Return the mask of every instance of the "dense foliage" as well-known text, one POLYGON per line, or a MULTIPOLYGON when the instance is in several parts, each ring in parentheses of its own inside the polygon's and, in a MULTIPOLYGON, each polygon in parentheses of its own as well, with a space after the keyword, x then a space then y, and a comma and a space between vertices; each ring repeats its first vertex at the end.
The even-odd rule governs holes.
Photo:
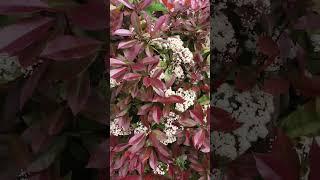
POLYGON ((210 172, 209 151, 210 153, 209 128, 209 94, 210 90, 209 83, 209 23, 210 13, 209 1, 165 1, 161 2, 156 0, 113 0, 111 4, 111 59, 107 61, 110 65, 110 86, 112 90, 111 101, 110 142, 110 170, 112 179, 209 179, 210 172))
POLYGON ((0 145, 1 153, 6 160, 2 159, 1 163, 4 167, 0 169, 0 179, 37 179, 41 180, 74 179, 101 179, 106 173, 107 162, 103 158, 107 156, 107 144, 105 136, 107 122, 106 109, 107 102, 105 98, 106 84, 104 76, 104 61, 106 46, 106 4, 100 0, 12 0, 8 1, 0 1, 0 53, 1 125, 0 130, 1 141, 0 145))
POLYGON ((286 179, 291 180, 308 179, 312 180, 319 179, 319 126, 320 121, 319 100, 320 86, 319 75, 320 71, 319 60, 319 1, 301 0, 255 0, 251 1, 243 0, 233 0, 227 1, 213 0, 213 7, 211 23, 212 29, 212 52, 213 62, 211 67, 213 72, 214 87, 212 97, 213 115, 213 131, 211 135, 213 156, 213 179, 263 179, 267 180, 286 179))

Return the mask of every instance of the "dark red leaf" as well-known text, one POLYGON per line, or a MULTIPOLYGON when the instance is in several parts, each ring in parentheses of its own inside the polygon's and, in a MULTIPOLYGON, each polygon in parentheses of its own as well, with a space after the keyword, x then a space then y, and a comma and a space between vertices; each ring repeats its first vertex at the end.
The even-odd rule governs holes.
POLYGON ((126 149, 126 148, 130 146, 130 145, 126 143, 121 143, 123 144, 118 144, 117 146, 112 149, 112 151, 117 152, 121 152, 126 149))
POLYGON ((196 106, 194 109, 190 110, 189 111, 191 118, 196 121, 200 124, 205 124, 204 120, 204 116, 201 106, 200 108, 196 108, 196 106))
POLYGON ((105 169, 108 165, 108 161, 103 157, 108 157, 109 155, 109 153, 108 148, 109 144, 108 140, 104 140, 90 155, 90 158, 86 167, 89 168, 101 169, 105 169))
POLYGON ((278 130, 276 138, 272 145, 272 149, 271 153, 265 154, 256 154, 255 157, 258 171, 262 175, 264 179, 269 179, 271 180, 279 178, 282 179, 299 180, 299 175, 300 165, 298 156, 289 139, 281 130, 278 130), (283 161, 284 158, 287 161, 283 161))
POLYGON ((105 8, 106 7, 103 1, 99 0, 91 0, 86 4, 80 5, 80 6, 73 9, 67 13, 72 23, 86 30, 100 30, 107 29, 107 25, 108 25, 106 20, 107 14, 105 8))
POLYGON ((38 12, 36 11, 44 10, 48 8, 48 5, 42 1, 40 0, 12 0, 8 1, 1 1, 0 4, 0 14, 9 15, 7 14, 23 13, 38 12))
POLYGON ((309 180, 317 180, 320 176, 320 170, 319 166, 320 160, 320 148, 317 141, 314 139, 310 150, 309 157, 309 165, 310 167, 309 180))
POLYGON ((166 157, 170 157, 169 150, 168 151, 167 147, 160 143, 160 142, 157 138, 156 134, 152 132, 149 135, 151 141, 153 145, 153 147, 155 147, 159 153, 160 153, 164 156, 166 157))
POLYGON ((131 15, 131 23, 133 26, 135 30, 138 34, 140 34, 142 30, 141 31, 141 27, 139 17, 137 14, 138 13, 133 12, 131 15))
POLYGON ((265 80, 263 88, 264 91, 273 95, 278 95, 287 93, 289 91, 289 87, 290 85, 289 81, 283 78, 279 77, 275 77, 275 78, 265 80))
POLYGON ((59 36, 57 37, 53 40, 49 42, 44 50, 41 54, 40 56, 46 58, 59 61, 65 61, 87 57, 95 53, 99 48, 101 44, 100 42, 90 38, 78 37, 67 35, 62 35, 64 36, 59 36))
POLYGON ((237 129, 241 126, 241 123, 237 122, 231 115, 231 114, 222 109, 216 107, 212 107, 211 110, 212 121, 210 126, 213 127, 213 130, 224 132, 230 132, 237 129))
POLYGON ((4 27, 0 32, 0 37, 2 37, 0 44, 0 52, 4 52, 13 55, 24 49, 43 37, 43 34, 47 33, 49 29, 53 24, 53 19, 49 18, 43 18, 45 17, 41 18, 36 18, 20 21, 18 23, 4 27))
POLYGON ((73 80, 70 80, 67 86, 67 98, 68 104, 72 111, 74 115, 78 114, 84 107, 86 105, 88 97, 89 97, 90 93, 90 81, 89 76, 87 73, 83 73, 82 75, 77 78, 73 80))
POLYGON ((183 103, 184 101, 184 99, 182 97, 174 95, 167 97, 155 96, 152 101, 153 102, 159 102, 165 104, 183 103))
POLYGON ((259 51, 265 55, 270 56, 274 56, 280 53, 277 43, 270 37, 268 36, 260 36, 257 42, 257 44, 259 51))
POLYGON ((63 108, 61 108, 55 111, 51 114, 49 115, 48 120, 47 120, 49 124, 48 125, 48 134, 51 135, 55 135, 61 132, 65 123, 70 117, 67 116, 67 113, 65 109, 63 108))

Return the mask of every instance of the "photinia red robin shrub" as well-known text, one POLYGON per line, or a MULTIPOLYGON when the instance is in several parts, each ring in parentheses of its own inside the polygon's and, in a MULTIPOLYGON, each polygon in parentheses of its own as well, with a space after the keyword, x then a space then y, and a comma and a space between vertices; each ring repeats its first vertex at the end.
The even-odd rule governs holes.
POLYGON ((210 10, 209 1, 179 1, 173 2, 153 0, 130 1, 124 0, 113 0, 111 4, 111 53, 111 57, 105 61, 110 65, 111 108, 110 123, 110 171, 112 179, 210 179, 210 158, 209 120, 210 84, 209 62, 210 58, 209 51, 210 42, 209 25, 210 10))

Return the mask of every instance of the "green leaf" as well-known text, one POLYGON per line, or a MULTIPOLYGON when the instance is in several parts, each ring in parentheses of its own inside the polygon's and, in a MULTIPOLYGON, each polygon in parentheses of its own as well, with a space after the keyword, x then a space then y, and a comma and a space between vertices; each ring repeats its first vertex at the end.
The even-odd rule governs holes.
POLYGON ((157 11, 166 12, 168 12, 167 8, 161 3, 154 3, 152 4, 145 9, 145 11, 149 14, 151 14, 157 11))
POLYGON ((198 99, 198 101, 201 105, 205 105, 210 103, 210 98, 208 96, 204 95, 202 97, 198 99))
POLYGON ((285 118, 281 121, 281 127, 286 131, 287 135, 293 138, 301 136, 304 136, 313 135, 319 132, 320 128, 320 121, 318 113, 316 110, 306 109, 307 104, 301 107, 300 107, 295 111, 290 114, 285 118))

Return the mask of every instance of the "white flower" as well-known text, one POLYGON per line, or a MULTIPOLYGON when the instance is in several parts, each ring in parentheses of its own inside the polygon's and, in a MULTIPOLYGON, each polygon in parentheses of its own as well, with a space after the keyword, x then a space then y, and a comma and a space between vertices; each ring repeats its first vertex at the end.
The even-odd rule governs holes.
POLYGON ((137 126, 134 130, 134 134, 140 134, 141 133, 148 134, 148 128, 141 123, 142 122, 138 122, 137 125, 137 126))
POLYGON ((165 93, 166 98, 167 97, 172 95, 176 95, 181 97, 184 101, 183 103, 176 103, 175 105, 175 109, 181 112, 182 112, 186 111, 189 107, 193 105, 196 98, 196 94, 195 91, 191 90, 184 90, 181 88, 180 87, 177 91, 173 91, 170 87, 165 93))
POLYGON ((130 127, 127 129, 125 129, 119 125, 119 119, 117 118, 115 119, 114 120, 110 122, 110 134, 111 134, 115 136, 119 136, 130 135, 132 131, 132 128, 130 127))
MULTIPOLYGON (((213 95, 212 99, 214 100, 212 106, 220 108, 230 113, 233 118, 242 123, 241 127, 233 131, 232 134, 238 141, 238 147, 237 153, 241 154, 251 147, 251 142, 255 142, 259 138, 264 138, 268 135, 268 131, 265 125, 271 120, 272 114, 274 111, 273 96, 260 90, 258 87, 256 87, 250 91, 239 93, 241 92, 236 91, 234 87, 228 84, 222 84, 213 95)), ((215 147, 214 145, 214 150, 219 154, 223 153, 225 156, 225 153, 218 148, 226 149, 223 147, 215 147)), ((235 154, 233 151, 232 154, 227 156, 228 157, 236 158, 235 154)), ((218 143, 219 140, 224 141, 224 139, 218 138, 214 143, 218 143)))
POLYGON ((320 50, 320 34, 314 34, 310 36, 310 40, 311 40, 313 47, 314 45, 314 50, 315 52, 319 52, 320 50))
POLYGON ((14 80, 18 77, 22 75, 24 71, 21 66, 17 58, 18 57, 12 57, 7 54, 0 54, 0 83, 6 83, 14 80))
POLYGON ((156 169, 153 170, 154 175, 155 174, 164 175, 168 172, 169 166, 168 164, 165 164, 161 162, 158 162, 158 164, 156 168, 156 169))
POLYGON ((182 79, 185 77, 184 74, 182 67, 178 65, 179 66, 176 66, 173 71, 173 72, 177 78, 181 80, 182 79))
POLYGON ((175 126, 173 123, 178 121, 180 118, 181 117, 173 112, 170 112, 168 116, 166 117, 164 117, 165 124, 164 132, 166 135, 167 139, 166 139, 163 141, 160 142, 164 144, 165 145, 167 145, 176 141, 177 139, 177 133, 179 129, 179 127, 175 126))
POLYGON ((115 80, 116 79, 110 78, 110 87, 113 88, 119 85, 120 83, 115 80))

